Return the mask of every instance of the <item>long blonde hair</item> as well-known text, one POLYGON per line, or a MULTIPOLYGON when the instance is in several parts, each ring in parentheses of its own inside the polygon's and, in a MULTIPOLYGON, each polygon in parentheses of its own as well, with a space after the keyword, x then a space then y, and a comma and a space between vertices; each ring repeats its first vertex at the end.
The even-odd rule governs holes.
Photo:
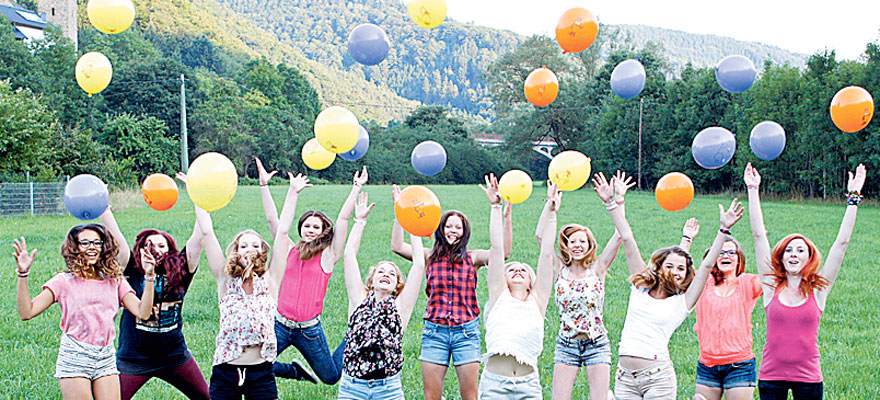
POLYGON ((558 245, 561 260, 564 265, 569 267, 574 263, 579 263, 586 269, 596 260, 597 244, 595 237, 589 228, 578 224, 567 224, 560 229, 558 245), (583 231, 587 235, 588 248, 585 256, 580 260, 575 260, 569 247, 570 237, 579 231, 583 231))
POLYGON ((227 275, 234 278, 242 278, 246 279, 251 276, 262 276, 266 270, 269 251, 270 247, 266 241, 255 231, 248 229, 237 234, 234 239, 228 246, 226 250, 227 262, 224 270, 227 275), (250 234, 259 238, 261 242, 261 246, 260 251, 253 255, 246 257, 244 265, 239 262, 243 257, 238 253, 239 239, 246 234, 250 234), (249 269, 251 273, 247 273, 249 269))

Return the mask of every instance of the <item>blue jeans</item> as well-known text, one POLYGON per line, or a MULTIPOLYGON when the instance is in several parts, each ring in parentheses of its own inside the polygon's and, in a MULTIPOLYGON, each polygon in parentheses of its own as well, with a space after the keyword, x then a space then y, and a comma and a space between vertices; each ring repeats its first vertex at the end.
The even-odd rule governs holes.
POLYGON ((351 377, 344 373, 338 392, 338 399, 343 400, 404 400, 401 379, 399 374, 383 379, 365 380, 351 377))
MULTIPOLYGON (((276 320, 274 327, 277 340, 277 352, 279 356, 290 344, 296 347, 321 381, 326 384, 331 385, 339 382, 342 372, 342 362, 345 343, 344 339, 331 355, 321 321, 312 327, 296 329, 288 328, 276 320)), ((274 364, 274 372, 276 376, 294 379, 301 379, 295 367, 290 364, 277 361, 274 364)))
POLYGON ((479 362, 481 357, 481 339, 479 317, 463 324, 454 326, 447 326, 425 321, 422 336, 420 360, 434 364, 448 366, 451 358, 454 367, 471 363, 479 362))

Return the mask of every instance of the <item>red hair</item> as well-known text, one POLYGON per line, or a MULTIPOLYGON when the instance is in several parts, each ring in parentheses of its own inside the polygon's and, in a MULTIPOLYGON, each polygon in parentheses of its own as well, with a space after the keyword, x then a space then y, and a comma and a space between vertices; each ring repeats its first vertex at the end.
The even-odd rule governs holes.
POLYGON ((778 289, 786 280, 787 274, 784 267, 783 258, 786 248, 790 242, 796 239, 802 239, 805 243, 808 249, 809 259, 801 271, 801 280, 799 286, 799 291, 804 297, 808 297, 815 289, 823 290, 830 284, 828 280, 817 273, 818 267, 821 261, 821 254, 811 240, 800 234, 790 234, 778 242, 772 251, 770 262, 771 273, 765 275, 772 277, 774 281, 773 287, 778 289))
POLYGON ((188 269, 188 261, 185 253, 181 253, 178 249, 174 240, 168 233, 153 229, 146 229, 138 234, 132 251, 132 255, 134 263, 134 268, 142 274, 144 274, 144 270, 141 264, 140 250, 147 248, 147 242, 149 237, 155 235, 159 235, 165 238, 168 246, 168 251, 161 257, 156 254, 152 254, 158 260, 155 269, 156 274, 165 274, 169 286, 168 290, 176 290, 180 289, 186 269, 188 269))

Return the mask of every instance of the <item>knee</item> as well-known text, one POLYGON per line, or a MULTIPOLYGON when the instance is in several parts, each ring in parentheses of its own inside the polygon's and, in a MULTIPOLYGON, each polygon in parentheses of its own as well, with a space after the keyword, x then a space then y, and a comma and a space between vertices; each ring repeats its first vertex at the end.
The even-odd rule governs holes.
POLYGON ((328 373, 318 374, 318 371, 315 371, 319 378, 324 384, 328 385, 332 385, 337 383, 341 378, 341 370, 334 371, 336 372, 328 373))

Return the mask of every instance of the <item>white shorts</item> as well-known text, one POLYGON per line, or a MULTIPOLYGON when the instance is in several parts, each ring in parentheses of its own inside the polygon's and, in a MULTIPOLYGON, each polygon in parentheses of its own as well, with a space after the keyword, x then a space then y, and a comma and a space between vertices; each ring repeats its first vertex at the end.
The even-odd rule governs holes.
POLYGON ((479 384, 479 400, 486 400, 498 399, 505 400, 512 399, 521 400, 543 399, 543 395, 539 377, 537 372, 527 375, 519 377, 507 377, 489 372, 484 369, 481 376, 479 384))
POLYGON ((112 344, 103 347, 77 341, 66 334, 62 334, 56 364, 55 378, 69 378, 82 377, 95 380, 104 376, 119 374, 116 366, 115 349, 112 344))

